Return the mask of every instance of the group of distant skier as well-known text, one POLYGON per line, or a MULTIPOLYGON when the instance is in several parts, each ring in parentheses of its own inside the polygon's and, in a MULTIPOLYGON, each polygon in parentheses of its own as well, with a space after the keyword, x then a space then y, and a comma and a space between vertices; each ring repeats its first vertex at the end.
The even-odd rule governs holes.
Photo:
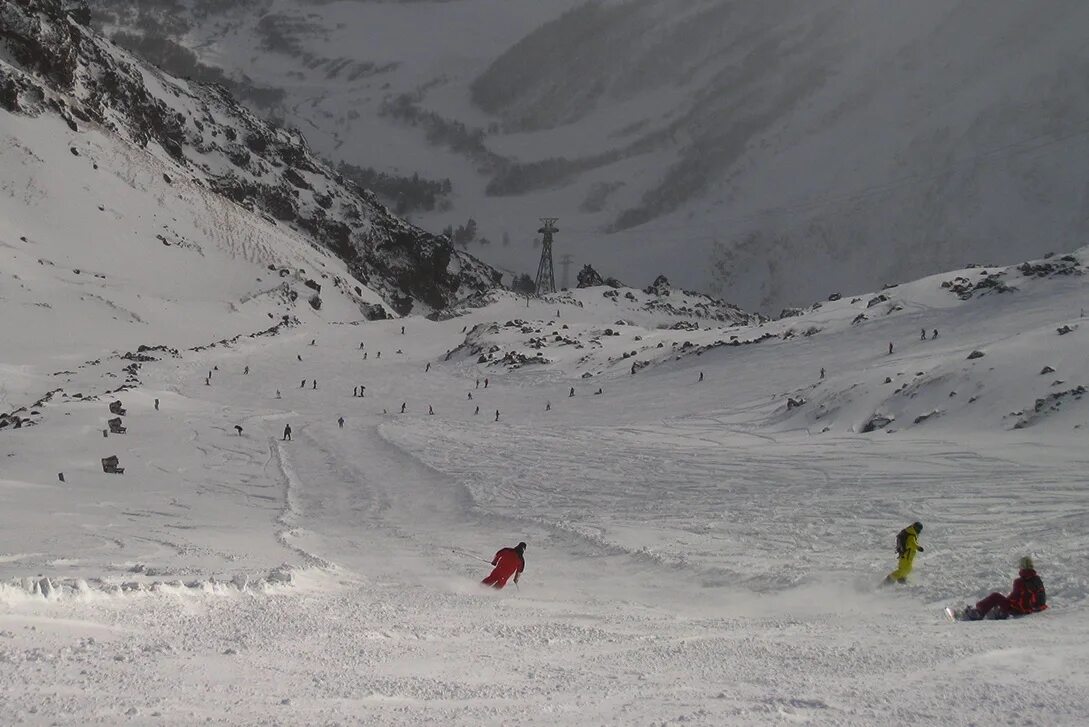
MULTIPOLYGON (((948 616, 955 620, 1003 619, 1027 615, 1047 609, 1046 594, 1042 580, 1036 571, 1031 556, 1022 556, 1019 561, 1019 573, 1008 596, 996 591, 975 604, 959 610, 946 609, 948 616)), ((481 584, 496 589, 502 589, 511 579, 516 585, 525 569, 526 542, 519 542, 516 546, 499 549, 490 562, 493 569, 481 584)), ((897 567, 885 577, 883 585, 906 583, 913 569, 916 554, 925 551, 918 541, 924 525, 916 521, 899 532, 896 538, 897 567)), ((286 424, 283 433, 283 441, 291 441, 292 435, 291 425, 286 424)), ((359 386, 353 392, 353 396, 361 396, 365 386, 359 386)), ((341 429, 344 425, 344 417, 336 420, 341 429)), ((482 388, 488 389, 489 380, 485 377, 482 388)), ((407 402, 401 404, 401 414, 406 412, 407 402)), ((242 427, 236 426, 237 434, 242 435, 242 427)), ((570 387, 569 396, 574 397, 574 388, 570 387)), ((207 376, 206 383, 210 383, 212 371, 207 376)), ((933 338, 938 338, 938 331, 934 329, 933 338)), ((477 379, 476 388, 481 388, 481 381, 477 379)), ((434 415, 434 409, 429 406, 429 414, 434 415)), ((703 381, 703 372, 699 373, 699 380, 703 381)), ((313 380, 313 388, 317 389, 317 381, 313 380)), ((243 373, 250 373, 248 365, 243 373)), ((821 379, 826 373, 822 367, 821 379)), ((921 335, 925 341, 926 330, 921 335)), ((300 386, 305 388, 305 378, 300 386)), ((500 418, 496 410, 496 422, 500 418)), ((429 363, 425 371, 431 370, 429 363)), ((470 391, 467 398, 473 398, 470 391)), ((475 413, 480 413, 477 405, 475 413)), ((549 401, 547 409, 552 408, 549 401)))
MULTIPOLYGON (((1020 558, 1018 564, 1019 572, 1008 595, 994 592, 974 605, 969 605, 962 609, 946 608, 947 615, 954 620, 973 621, 985 619, 1004 619, 1037 613, 1048 608, 1045 589, 1041 578, 1036 571, 1032 558, 1026 555, 1020 558)), ((896 540, 897 567, 885 577, 884 584, 905 583, 908 575, 912 572, 915 557, 918 552, 924 552, 924 548, 917 541, 924 527, 921 522, 916 521, 898 533, 896 540)))

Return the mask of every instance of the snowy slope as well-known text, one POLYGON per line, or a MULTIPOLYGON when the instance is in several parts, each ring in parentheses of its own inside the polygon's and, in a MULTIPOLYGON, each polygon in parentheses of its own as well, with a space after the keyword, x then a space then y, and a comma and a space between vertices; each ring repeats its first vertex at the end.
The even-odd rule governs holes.
MULTIPOLYGON (((61 3, 45 1, 23 3, 5 2, 0 9, 4 48, 3 107, 5 124, 18 124, 21 116, 42 119, 59 116, 73 132, 100 131, 115 134, 120 142, 143 149, 161 168, 162 194, 171 195, 170 186, 199 187, 220 196, 222 206, 232 202, 261 214, 269 222, 334 253, 345 262, 351 276, 380 293, 398 313, 439 309, 464 296, 493 287, 499 274, 468 255, 453 249, 448 240, 435 237, 395 217, 368 192, 359 190, 313 156, 301 135, 270 126, 239 106, 222 87, 194 85, 171 77, 136 60, 74 21, 61 3)), ((357 285, 341 279, 340 284, 353 289, 357 285)))
MULTIPOLYGON (((126 391, 81 401, 74 394, 115 388, 117 360, 55 378, 63 390, 36 408, 33 426, 0 429, 0 694, 13 721, 71 724, 159 723, 608 724, 962 724, 1032 719, 1046 724, 1079 725, 1086 711, 1089 586, 1084 567, 1089 504, 1082 477, 1089 402, 1072 393, 1055 410, 1036 401, 1086 384, 1084 301, 1089 250, 1015 267, 960 270, 859 297, 828 301, 771 322, 661 284, 651 291, 592 287, 536 301, 497 291, 431 320, 417 317, 344 325, 344 320, 297 306, 298 326, 216 347, 151 353, 126 391), (1017 558, 1035 555, 1053 607, 1045 614, 1015 621, 949 625, 940 610, 1007 587, 1017 558), (874 588, 893 563, 894 532, 916 518, 927 524, 910 585, 890 591, 874 588), (484 593, 476 585, 495 549, 526 540, 528 567, 519 587, 484 593), (125 403, 127 434, 100 436, 113 399, 125 403), (862 425, 878 410, 895 417, 889 425, 864 434, 862 425), (124 475, 103 474, 98 459, 118 455, 124 475), (939 406, 943 414, 915 423, 914 416, 939 406), (547 359, 524 365, 506 352, 547 359)), ((150 262, 113 286, 133 313, 155 322, 155 341, 181 339, 187 324, 153 316, 165 303, 146 291, 160 274, 150 262)), ((78 316, 81 309, 12 306, 3 340, 78 316)), ((71 273, 30 262, 18 273, 59 301, 75 296, 71 273)), ((43 347, 4 368, 5 385, 19 375, 41 390, 57 364, 43 347)), ((124 325, 92 310, 84 329, 114 335, 124 325)))
MULTIPOLYGON (((748 308, 770 311, 807 302, 835 290, 858 292, 973 263, 1003 264, 1079 245, 1084 237, 1089 96, 1084 88, 1086 4, 1072 0, 1046 2, 939 0, 894 4, 839 0, 757 3, 732 0, 305 2, 262 0, 216 5, 185 1, 167 3, 93 3, 99 23, 110 31, 176 43, 194 52, 197 60, 248 86, 283 93, 262 108, 304 129, 324 155, 399 175, 452 180, 453 192, 432 209, 414 210, 414 219, 434 230, 475 218, 491 246, 474 245, 472 251, 515 273, 533 269, 536 251, 530 245, 541 214, 561 217, 556 254, 569 253, 633 282, 664 273, 681 284, 714 291, 748 308)), ((147 50, 168 63, 178 54, 152 43, 147 50)))

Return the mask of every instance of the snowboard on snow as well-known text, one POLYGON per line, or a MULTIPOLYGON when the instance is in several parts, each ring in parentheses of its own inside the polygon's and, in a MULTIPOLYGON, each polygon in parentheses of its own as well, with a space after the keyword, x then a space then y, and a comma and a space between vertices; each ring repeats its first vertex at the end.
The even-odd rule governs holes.
POLYGON ((983 620, 976 615, 974 617, 968 613, 968 609, 955 609, 948 607, 943 610, 948 619, 953 622, 964 621, 974 621, 983 620))

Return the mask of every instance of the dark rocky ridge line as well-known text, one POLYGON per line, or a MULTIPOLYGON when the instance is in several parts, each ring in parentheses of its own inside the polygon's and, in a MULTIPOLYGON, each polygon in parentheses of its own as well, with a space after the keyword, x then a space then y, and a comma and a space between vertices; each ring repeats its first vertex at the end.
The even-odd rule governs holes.
POLYGON ((428 233, 394 216, 371 192, 361 189, 314 156, 300 133, 273 127, 244 108, 222 86, 183 82, 143 63, 82 24, 90 18, 84 4, 50 0, 0 0, 0 52, 15 64, 0 77, 0 108, 31 116, 56 113, 76 132, 93 123, 154 154, 156 146, 195 183, 300 233, 345 261, 353 277, 377 292, 399 314, 440 310, 465 297, 500 285, 501 273, 454 247, 448 239, 428 233))

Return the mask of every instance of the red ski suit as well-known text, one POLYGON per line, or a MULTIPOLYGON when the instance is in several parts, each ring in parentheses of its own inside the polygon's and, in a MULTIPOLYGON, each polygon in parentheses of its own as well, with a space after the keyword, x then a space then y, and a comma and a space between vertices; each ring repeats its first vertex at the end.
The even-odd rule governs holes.
POLYGON ((1034 569, 1021 569, 1019 573, 1019 577, 1014 580, 1012 592, 1008 596, 998 593, 993 593, 976 604, 976 608, 981 618, 986 616, 991 609, 997 609, 1003 618, 1012 615, 1024 615, 1048 609, 1042 581, 1034 569))
POLYGON ((497 589, 502 589, 511 577, 524 571, 525 563, 523 555, 513 548, 503 548, 497 552, 492 562, 494 569, 481 583, 497 589))

